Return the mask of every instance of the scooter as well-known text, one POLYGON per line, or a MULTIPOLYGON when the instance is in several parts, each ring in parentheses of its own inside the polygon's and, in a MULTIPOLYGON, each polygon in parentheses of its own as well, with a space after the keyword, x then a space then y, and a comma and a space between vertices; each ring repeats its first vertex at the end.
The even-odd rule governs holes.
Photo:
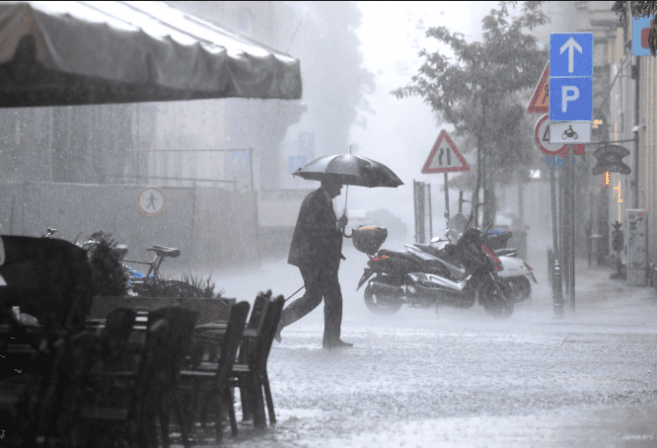
MULTIPOLYGON (((503 281, 507 282, 511 290, 511 297, 514 303, 519 303, 531 298, 531 287, 530 278, 534 283, 538 283, 531 268, 525 261, 518 257, 517 249, 511 248, 503 248, 492 251, 499 259, 501 263, 502 269, 497 272, 498 277, 503 281)), ((443 244, 442 248, 433 246, 434 243, 438 243, 456 244, 453 232, 447 231, 448 241, 439 237, 432 239, 431 244, 427 245, 416 243, 413 245, 423 251, 433 256, 445 259, 446 262, 458 263, 450 257, 445 249, 446 245, 443 244)), ((491 237, 489 233, 486 232, 482 234, 482 239, 488 248, 491 237)), ((511 232, 504 235, 503 245, 511 236, 511 232)), ((491 238, 496 238, 503 235, 496 235, 491 238)))
MULTIPOLYGON (((489 229, 482 233, 483 241, 501 261, 503 269, 498 271, 498 275, 503 281, 507 282, 512 291, 512 297, 515 304, 530 299, 531 295, 531 287, 530 278, 534 283, 538 283, 530 266, 522 259, 518 257, 518 250, 514 248, 507 248, 506 244, 514 232, 501 232, 489 229)), ((427 245, 415 244, 415 246, 439 258, 447 255, 444 249, 447 244, 456 244, 470 224, 472 217, 468 220, 460 213, 447 220, 447 228, 443 229, 446 233, 446 239, 439 238, 432 240, 432 244, 427 245), (435 241, 439 243, 437 248, 432 245, 435 241)), ((444 217, 449 218, 447 212, 444 217)))
POLYGON ((412 245, 406 245, 406 252, 391 251, 384 249, 379 250, 387 237, 387 228, 367 226, 354 230, 352 240, 356 249, 368 255, 370 259, 356 290, 367 282, 364 294, 365 303, 369 310, 378 314, 394 314, 405 304, 421 308, 448 306, 459 308, 471 308, 477 300, 488 313, 496 317, 509 317, 513 312, 514 303, 510 296, 510 288, 506 282, 501 281, 497 274, 502 268, 499 258, 482 242, 481 232, 476 229, 468 229, 454 246, 450 248, 459 264, 450 262, 443 258, 434 256, 412 245))

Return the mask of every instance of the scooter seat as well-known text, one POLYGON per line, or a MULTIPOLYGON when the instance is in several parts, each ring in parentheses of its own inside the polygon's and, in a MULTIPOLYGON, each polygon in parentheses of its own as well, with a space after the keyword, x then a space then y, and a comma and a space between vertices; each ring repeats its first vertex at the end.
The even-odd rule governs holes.
POLYGON ((416 263, 416 259, 412 256, 407 253, 408 252, 395 251, 384 249, 380 249, 377 255, 381 256, 386 255, 392 258, 396 257, 405 259, 416 263))
POLYGON ((496 255, 501 256, 516 256, 518 252, 518 250, 514 248, 504 248, 502 249, 495 250, 493 251, 496 255))
POLYGON ((439 258, 441 258, 440 254, 440 250, 430 245, 418 243, 414 243, 415 246, 424 251, 430 254, 439 258))

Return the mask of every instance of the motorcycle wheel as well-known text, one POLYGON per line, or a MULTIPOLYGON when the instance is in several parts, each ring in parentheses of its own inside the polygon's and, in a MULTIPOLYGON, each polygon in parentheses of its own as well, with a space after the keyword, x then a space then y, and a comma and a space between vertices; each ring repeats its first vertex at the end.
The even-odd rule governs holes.
POLYGON ((364 300, 367 307, 372 313, 380 315, 391 315, 396 313, 401 308, 402 304, 401 300, 389 299, 381 302, 381 298, 374 294, 372 286, 369 283, 364 292, 364 300))
POLYGON ((511 297, 514 303, 519 303, 526 300, 530 298, 531 294, 531 284, 529 280, 526 276, 519 276, 517 277, 513 277, 501 278, 502 281, 508 284, 511 289, 511 297))
POLYGON ((488 314, 496 318, 504 319, 508 318, 513 314, 514 304, 512 297, 513 294, 510 286, 505 282, 498 282, 499 289, 493 284, 492 284, 482 292, 483 297, 480 296, 480 303, 488 314), (501 290, 504 295, 500 294, 500 290, 501 290))

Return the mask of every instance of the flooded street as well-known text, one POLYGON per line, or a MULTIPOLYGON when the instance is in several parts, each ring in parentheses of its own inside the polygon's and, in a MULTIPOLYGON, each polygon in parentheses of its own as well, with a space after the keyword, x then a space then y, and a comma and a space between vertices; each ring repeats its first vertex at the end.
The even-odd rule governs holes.
MULTIPOLYGON (((354 291, 367 257, 348 246, 340 272, 344 300, 343 339, 354 344, 352 349, 332 351, 322 350, 323 306, 282 332, 282 344, 274 344, 269 361, 269 373, 278 421, 276 428, 255 436, 245 426, 236 443, 227 438, 228 446, 267 447, 343 447, 452 446, 456 447, 599 446, 657 446, 657 347, 657 301, 651 288, 632 288, 608 279, 609 271, 580 267, 577 282, 578 311, 561 321, 554 319, 547 279, 539 270, 531 304, 519 304, 509 320, 494 320, 478 305, 466 310, 442 308, 438 316, 433 309, 403 309, 393 316, 375 316, 365 306, 361 292, 354 291)), ((264 262, 261 270, 238 274, 212 275, 228 296, 251 300, 258 291, 270 285, 275 294, 291 295, 301 283, 300 275, 282 259, 264 262)))
POLYGON ((225 446, 233 448, 452 447, 657 447, 657 109, 657 2, 3 2, 0 6, 0 352, 0 444, 17 447, 158 446, 225 446), (242 409, 240 393, 251 398, 252 409, 242 409))

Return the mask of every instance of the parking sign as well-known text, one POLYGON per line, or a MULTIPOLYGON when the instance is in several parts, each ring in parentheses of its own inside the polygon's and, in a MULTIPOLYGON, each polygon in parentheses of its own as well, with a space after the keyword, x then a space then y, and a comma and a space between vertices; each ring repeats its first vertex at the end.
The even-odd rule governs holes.
POLYGON ((582 78, 551 78, 549 86, 550 96, 550 101, 549 105, 550 113, 550 121, 591 121, 592 113, 592 77, 584 77, 582 78))
POLYGON ((556 33, 550 35, 550 45, 549 118, 550 122, 591 122, 593 113, 592 102, 593 94, 592 90, 593 54, 593 33, 556 33))

